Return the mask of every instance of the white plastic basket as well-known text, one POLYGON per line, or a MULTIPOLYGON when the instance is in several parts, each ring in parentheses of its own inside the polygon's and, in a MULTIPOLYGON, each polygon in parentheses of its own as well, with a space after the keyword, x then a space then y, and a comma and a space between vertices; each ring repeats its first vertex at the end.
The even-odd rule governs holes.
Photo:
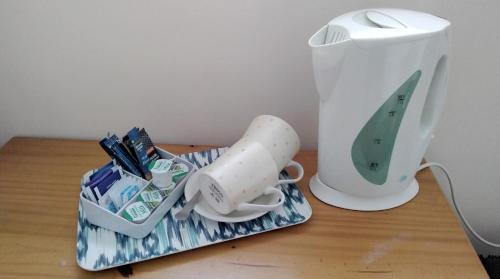
MULTIPOLYGON (((87 220, 91 223, 98 226, 123 234, 136 238, 143 238, 153 230, 156 225, 183 194, 186 181, 195 170, 193 164, 177 156, 158 147, 155 147, 161 158, 166 159, 172 159, 176 162, 180 162, 186 164, 189 169, 188 174, 182 180, 178 182, 175 188, 170 194, 151 214, 144 222, 139 224, 131 222, 121 216, 121 212, 130 204, 134 202, 140 191, 116 213, 112 212, 85 198, 82 192, 80 194, 80 200, 82 205, 82 209, 85 213, 87 220)), ((128 172, 124 171, 124 175, 132 176, 136 178, 141 185, 141 191, 152 182, 143 179, 128 172)), ((94 172, 92 169, 83 176, 82 182, 94 172)))

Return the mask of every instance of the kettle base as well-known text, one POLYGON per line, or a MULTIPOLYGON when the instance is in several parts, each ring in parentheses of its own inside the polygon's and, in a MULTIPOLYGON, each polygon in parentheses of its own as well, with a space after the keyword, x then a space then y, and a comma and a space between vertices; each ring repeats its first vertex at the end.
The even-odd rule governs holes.
POLYGON ((415 178, 410 185, 403 191, 389 196, 368 198, 356 196, 343 192, 337 190, 326 185, 319 178, 317 173, 311 179, 309 185, 310 185, 310 189, 314 196, 320 200, 330 205, 346 209, 362 211, 376 211, 394 208, 406 203, 415 197, 420 189, 418 183, 415 178))

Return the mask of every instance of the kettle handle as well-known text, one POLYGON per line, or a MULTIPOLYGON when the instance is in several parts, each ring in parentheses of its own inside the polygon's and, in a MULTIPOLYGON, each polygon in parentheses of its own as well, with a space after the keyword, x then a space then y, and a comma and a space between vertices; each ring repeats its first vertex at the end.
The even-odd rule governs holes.
POLYGON ((420 120, 420 131, 422 138, 427 139, 423 142, 427 142, 430 138, 432 132, 436 124, 444 105, 447 89, 448 56, 443 53, 436 64, 423 107, 420 120))

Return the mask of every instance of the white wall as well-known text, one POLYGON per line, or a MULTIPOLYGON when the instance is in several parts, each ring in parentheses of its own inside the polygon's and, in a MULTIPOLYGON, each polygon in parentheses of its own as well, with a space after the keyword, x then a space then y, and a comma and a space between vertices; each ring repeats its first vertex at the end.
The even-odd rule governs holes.
MULTIPOLYGON (((495 31, 500 15, 500 1, 470 1, 470 3, 459 3, 447 5, 439 8, 440 13, 451 20, 453 24, 452 41, 452 55, 448 97, 445 111, 435 132, 436 136, 427 153, 426 158, 431 161, 442 162, 452 174, 456 190, 456 198, 465 216, 480 235, 489 240, 500 244, 500 181, 498 177, 500 156, 500 33, 495 31)), ((472 237, 473 244, 480 253, 500 255, 500 249, 488 247, 472 237)), ((435 171, 441 185, 449 198, 448 185, 439 171, 435 171)))
MULTIPOLYGON (((500 16, 500 3, 496 1, 409 1, 333 1, 249 0, 117 1, 0 1, 0 146, 14 135, 99 139, 110 131, 121 135, 134 125, 146 127, 155 141, 165 143, 231 144, 241 134, 254 116, 263 113, 275 114, 287 120, 298 130, 305 148, 315 148, 317 140, 317 103, 307 39, 318 28, 336 15, 355 9, 378 6, 402 7, 431 12, 447 18, 453 23, 451 71, 448 103, 427 158, 445 163, 451 170, 455 179, 458 199, 467 217, 485 237, 500 242, 500 198, 497 163, 500 159, 500 109, 500 97, 497 93, 500 86, 500 33, 497 29, 500 16)), ((481 252, 491 251, 476 243, 481 252)))

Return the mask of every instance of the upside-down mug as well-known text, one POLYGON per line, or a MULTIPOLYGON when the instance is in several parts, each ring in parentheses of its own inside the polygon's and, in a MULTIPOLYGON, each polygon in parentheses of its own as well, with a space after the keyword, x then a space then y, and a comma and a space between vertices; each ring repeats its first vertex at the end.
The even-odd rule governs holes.
POLYGON ((285 121, 273 116, 259 116, 252 123, 245 136, 232 146, 213 163, 205 168, 199 176, 200 190, 204 198, 213 209, 221 214, 227 214, 235 210, 256 211, 268 211, 276 209, 283 204, 285 197, 281 190, 275 187, 280 184, 298 182, 303 176, 304 171, 300 164, 292 160, 299 148, 298 137, 293 129, 285 121), (250 203, 259 196, 274 193, 280 196, 278 203, 265 205, 250 203), (280 180, 278 176, 284 167, 295 167, 298 174, 296 178, 280 180))

